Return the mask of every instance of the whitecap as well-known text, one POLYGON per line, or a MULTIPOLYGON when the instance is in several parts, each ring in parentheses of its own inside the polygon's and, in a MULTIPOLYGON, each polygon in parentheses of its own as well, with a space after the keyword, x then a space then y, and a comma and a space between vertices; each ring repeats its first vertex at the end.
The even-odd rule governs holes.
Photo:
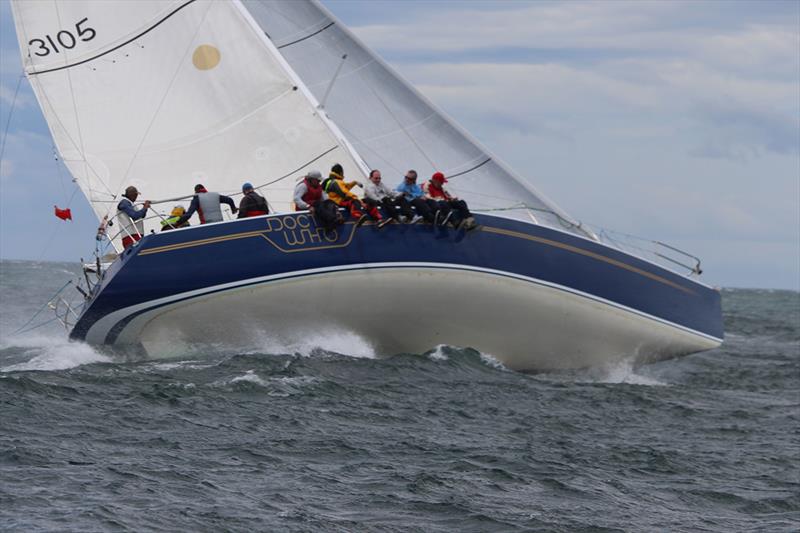
POLYGON ((632 359, 626 359, 616 363, 590 369, 586 371, 590 376, 592 382, 615 384, 615 383, 651 386, 665 386, 669 384, 660 381, 652 377, 637 372, 638 368, 634 367, 632 359))
POLYGON ((508 369, 502 362, 492 355, 487 353, 479 352, 480 359, 487 365, 495 369, 504 371, 508 371, 508 369))
POLYGON ((109 357, 99 352, 87 344, 62 338, 56 338, 40 336, 15 337, 13 344, 5 344, 2 349, 13 348, 24 348, 26 355, 32 356, 29 360, 0 368, 0 372, 29 371, 44 371, 63 370, 87 364, 105 362, 103 363, 113 362, 109 357))
POLYGON ((433 350, 427 354, 429 359, 435 361, 446 361, 450 359, 444 350, 448 345, 441 344, 436 346, 434 350, 433 350))

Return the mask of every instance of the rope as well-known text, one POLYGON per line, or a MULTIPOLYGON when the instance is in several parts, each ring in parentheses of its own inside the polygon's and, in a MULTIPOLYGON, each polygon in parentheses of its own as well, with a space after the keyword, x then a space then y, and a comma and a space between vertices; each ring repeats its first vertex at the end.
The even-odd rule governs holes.
MULTIPOLYGON (((16 335, 21 332, 51 303, 53 299, 57 296, 69 285, 74 282, 71 280, 69 280, 50 297, 44 305, 38 309, 31 318, 22 326, 10 335, 16 335)), ((46 322, 47 324, 53 320, 46 322)))

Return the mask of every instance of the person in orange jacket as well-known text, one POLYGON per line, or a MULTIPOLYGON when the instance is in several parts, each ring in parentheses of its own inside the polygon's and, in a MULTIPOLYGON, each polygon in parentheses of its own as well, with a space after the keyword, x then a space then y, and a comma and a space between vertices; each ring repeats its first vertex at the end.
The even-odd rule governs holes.
MULTIPOLYGON (((359 223, 363 222, 367 216, 364 213, 365 208, 360 199, 350 190, 356 186, 363 186, 360 182, 354 180, 349 182, 345 182, 343 168, 339 163, 333 165, 329 176, 323 183, 323 188, 329 199, 338 205, 348 210, 351 216, 359 223)), ((382 216, 375 206, 367 208, 370 216, 377 221, 382 220, 382 216)))

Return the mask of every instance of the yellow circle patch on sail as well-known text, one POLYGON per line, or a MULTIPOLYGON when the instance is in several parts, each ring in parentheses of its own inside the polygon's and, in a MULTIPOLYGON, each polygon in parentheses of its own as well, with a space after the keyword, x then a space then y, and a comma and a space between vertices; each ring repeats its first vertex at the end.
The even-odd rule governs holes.
POLYGON ((200 70, 211 70, 219 64, 221 57, 220 51, 215 46, 205 44, 197 47, 194 52, 192 57, 192 61, 195 67, 200 70))

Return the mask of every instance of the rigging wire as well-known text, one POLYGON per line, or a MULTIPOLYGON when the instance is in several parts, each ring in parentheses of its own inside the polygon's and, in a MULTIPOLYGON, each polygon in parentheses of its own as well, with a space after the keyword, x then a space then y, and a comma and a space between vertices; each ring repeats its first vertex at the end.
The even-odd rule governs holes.
POLYGON ((15 107, 19 89, 21 84, 21 80, 25 77, 23 72, 18 78, 16 87, 12 101, 11 109, 10 109, 8 118, 7 119, 2 141, 0 144, 0 164, 3 160, 3 157, 9 128, 15 107))
MULTIPOLYGON (((15 331, 9 335, 15 335, 21 333, 38 316, 52 301, 57 296, 69 285, 73 283, 73 280, 69 280, 50 297, 34 314, 28 321, 15 331)), ((46 323, 52 322, 55 318, 47 322, 46 323)), ((45 324, 40 324, 38 327, 45 324)))
POLYGON ((56 161, 56 166, 59 178, 59 181, 64 199, 67 200, 67 192, 64 184, 63 173, 61 169, 61 165, 58 164, 59 160, 59 155, 55 144, 52 144, 52 150, 55 163, 56 161))
MULTIPOLYGON (((80 121, 80 116, 78 110, 75 96, 75 92, 72 81, 70 69, 69 68, 66 72, 75 119, 78 137, 80 144, 80 151, 83 160, 84 174, 88 179, 88 162, 86 156, 85 148, 80 121)), ((59 8, 57 3, 54 4, 55 10, 59 27, 62 27, 59 8)), ((65 63, 69 62, 68 52, 64 49, 64 59, 65 63)))
MULTIPOLYGON (((107 192, 103 193, 100 191, 93 190, 93 192, 99 192, 102 194, 108 194, 113 200, 115 195, 104 181, 100 177, 99 172, 89 163, 84 154, 80 149, 61 120, 60 116, 56 113, 55 108, 49 98, 47 93, 41 85, 39 88, 39 93, 44 100, 48 105, 53 118, 56 120, 62 131, 73 147, 79 154, 84 162, 100 184, 104 186, 107 192)), ((91 181, 86 184, 87 189, 90 189, 91 181)), ((42 104, 42 109, 44 113, 44 107, 42 104)))
MULTIPOLYGON (((55 227, 42 250, 39 255, 37 261, 42 261, 43 258, 46 252, 49 248, 53 240, 63 224, 59 223, 55 227)), ((67 202, 65 209, 68 209, 71 205, 72 201, 80 188, 76 186, 72 194, 67 202)))
MULTIPOLYGON (((128 166, 114 190, 119 190, 122 185, 127 179, 135 161, 156 119, 159 115, 160 111, 170 92, 174 83, 182 69, 186 58, 190 52, 193 44, 205 21, 211 8, 214 4, 210 2, 203 15, 184 53, 181 58, 173 75, 158 105, 155 110, 147 127, 137 147, 132 156, 128 166)), ((110 213, 110 210, 105 213, 110 213)))

